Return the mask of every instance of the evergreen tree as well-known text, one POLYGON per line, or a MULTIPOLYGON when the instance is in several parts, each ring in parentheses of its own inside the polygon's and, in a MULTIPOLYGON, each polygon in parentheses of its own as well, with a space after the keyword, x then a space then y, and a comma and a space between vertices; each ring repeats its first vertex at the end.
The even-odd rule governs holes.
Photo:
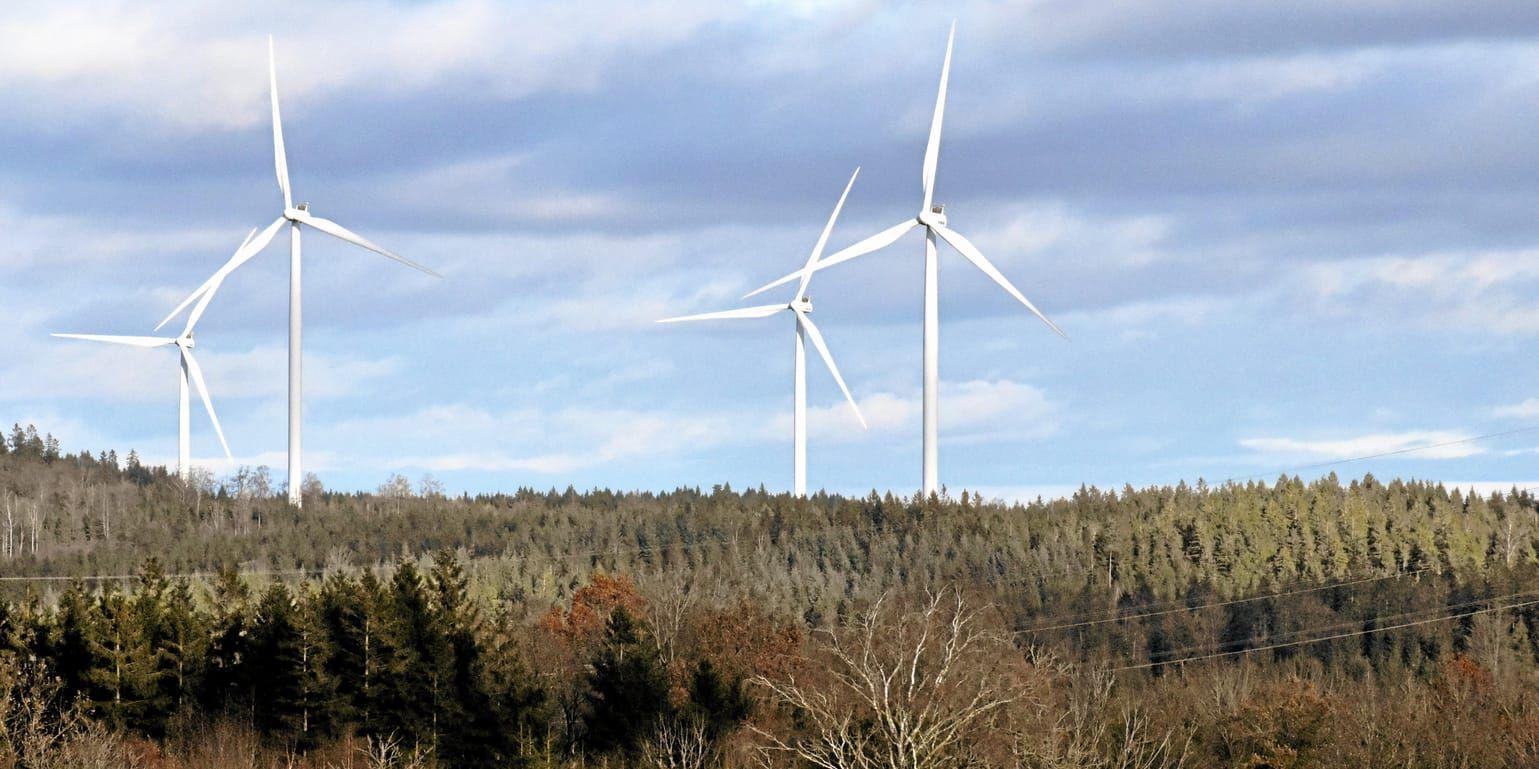
POLYGON ((79 698, 89 698, 93 693, 92 682, 98 679, 101 662, 99 652, 101 648, 98 615, 83 582, 74 581, 60 597, 46 645, 46 656, 52 659, 54 671, 60 682, 60 697, 66 702, 72 702, 79 698))
POLYGON ((251 704, 249 666, 243 664, 250 650, 248 637, 250 590, 235 568, 223 565, 217 574, 214 587, 214 611, 211 624, 211 639, 205 678, 204 700, 212 710, 238 715, 242 718, 249 717, 251 704))
POLYGON ((323 681, 317 673, 319 658, 311 629, 304 627, 304 618, 291 591, 283 584, 275 584, 264 592, 258 602, 252 617, 246 656, 242 664, 251 669, 247 677, 251 684, 253 721, 268 735, 305 747, 313 744, 317 737, 325 734, 329 714, 317 706, 327 700, 323 681))
POLYGON ((711 661, 703 658, 698 661, 690 675, 688 715, 700 721, 705 727, 708 738, 714 742, 719 741, 738 728, 751 715, 752 703, 746 691, 744 679, 740 676, 728 677, 717 670, 711 661))
POLYGON ((393 736, 405 745, 430 750, 436 747, 439 724, 437 707, 442 693, 445 647, 444 639, 427 587, 415 565, 404 561, 397 568, 388 588, 382 627, 382 663, 373 724, 368 727, 371 733, 393 736))
POLYGON ((657 648, 640 624, 622 607, 614 610, 609 617, 603 642, 591 663, 583 737, 587 748, 598 753, 618 752, 633 756, 639 748, 641 740, 664 718, 671 715, 668 676, 657 648))

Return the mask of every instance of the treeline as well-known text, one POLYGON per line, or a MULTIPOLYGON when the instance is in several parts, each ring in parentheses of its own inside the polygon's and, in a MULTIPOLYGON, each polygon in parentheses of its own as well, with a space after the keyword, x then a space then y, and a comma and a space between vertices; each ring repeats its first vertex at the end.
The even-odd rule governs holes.
POLYGON ((240 564, 249 572, 378 566, 450 547, 464 556, 475 593, 519 606, 531 617, 570 595, 597 570, 634 575, 639 582, 682 581, 731 602, 746 595, 782 613, 829 618, 887 591, 951 580, 986 585, 1012 597, 1024 615, 1061 612, 1087 602, 1104 609, 1130 602, 1183 599, 1195 588, 1228 599, 1278 587, 1413 572, 1480 574, 1497 565, 1513 568, 1539 559, 1539 519, 1534 498, 1524 491, 1472 496, 1428 482, 1281 478, 1274 483, 1166 486, 1110 491, 1086 487, 1068 499, 1012 504, 981 500, 967 492, 939 498, 817 495, 805 500, 759 490, 681 489, 668 493, 556 490, 447 497, 431 482, 420 491, 395 481, 375 493, 335 493, 309 483, 303 512, 290 507, 262 468, 189 484, 131 461, 121 468, 110 454, 62 455, 52 460, 13 450, 0 458, 0 576, 130 575, 152 553, 173 573, 210 571, 223 564, 240 564))
POLYGON ((431 478, 415 485, 396 475, 373 493, 337 493, 308 481, 303 511, 290 507, 262 467, 187 483, 131 455, 64 453, 45 434, 18 428, 0 457, 0 757, 21 766, 581 766, 592 762, 653 767, 1114 767, 1537 766, 1539 755, 1539 509, 1526 491, 1471 496, 1433 483, 1372 478, 1083 490, 1066 499, 1009 505, 971 495, 794 498, 757 489, 681 489, 665 493, 558 490, 450 497, 431 478), (903 697, 875 697, 860 683, 884 679, 905 659, 918 677, 903 697), (932 743, 883 727, 933 717, 932 743))
MULTIPOLYGON (((766 612, 749 601, 718 609, 670 593, 651 600, 626 577, 599 575, 530 623, 471 596, 465 571, 452 554, 442 551, 423 567, 407 560, 388 572, 342 573, 258 590, 229 568, 207 584, 167 577, 152 559, 128 591, 71 585, 51 607, 36 600, 0 606, 0 765, 39 766, 577 767, 592 764, 670 769, 740 766, 875 769, 879 767, 1429 767, 1530 766, 1539 755, 1539 685, 1534 612, 1491 597, 1469 601, 1495 611, 1336 642, 1118 673, 1105 660, 1085 661, 1072 639, 1044 640, 1013 631, 1005 612, 959 585, 884 595, 826 626, 766 612)), ((1158 655, 1145 644, 1154 625, 1232 629, 1284 607, 1257 610, 1249 602, 1110 623, 1099 634, 1144 661, 1158 655)), ((1505 586, 1459 587, 1453 580, 1429 579, 1403 591, 1431 594, 1435 610, 1505 586)), ((1333 587, 1299 623, 1315 622, 1329 604, 1367 605, 1381 597, 1382 585, 1333 587)))
MULTIPOLYGON (((50 607, 34 601, 0 605, 0 670, 7 674, 7 714, 41 710, 59 722, 75 714, 153 745, 196 737, 218 724, 234 724, 259 734, 263 745, 304 754, 349 737, 450 768, 560 763, 577 756, 633 758, 663 729, 698 729, 710 748, 734 732, 750 714, 747 677, 776 671, 799 652, 800 629, 777 622, 748 605, 678 617, 669 635, 660 638, 630 580, 599 576, 566 606, 553 607, 533 626, 471 599, 466 574, 452 554, 441 551, 424 571, 408 560, 381 578, 368 571, 255 590, 233 569, 225 569, 205 586, 167 577, 157 561, 149 560, 132 589, 95 591, 75 582, 50 607), (17 681, 48 681, 46 701, 38 702, 38 688, 17 681)), ((0 747, 16 750, 14 726, 0 747)))

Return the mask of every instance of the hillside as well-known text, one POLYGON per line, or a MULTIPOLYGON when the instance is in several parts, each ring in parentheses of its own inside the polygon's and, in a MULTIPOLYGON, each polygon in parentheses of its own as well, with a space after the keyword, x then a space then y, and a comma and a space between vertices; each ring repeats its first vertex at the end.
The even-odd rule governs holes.
MULTIPOLYGON (((48 439, 18 429, 0 456, 0 574, 11 597, 1 640, 15 712, 38 706, 26 696, 30 659, 60 678, 48 708, 79 700, 80 724, 196 765, 208 733, 307 754, 318 763, 392 739, 400 766, 411 748, 444 766, 555 764, 601 758, 673 768, 695 749, 715 763, 864 765, 826 756, 847 718, 871 718, 858 737, 873 756, 893 746, 857 683, 887 660, 919 659, 936 689, 913 697, 970 707, 953 685, 1002 702, 955 726, 984 763, 1018 766, 1518 766, 1539 747, 1539 509, 1525 492, 1467 497, 1433 484, 1372 479, 1082 490, 1070 499, 1019 505, 887 496, 794 498, 757 491, 535 492, 451 498, 396 481, 369 495, 310 491, 302 513, 287 506, 260 471, 190 486, 131 458, 64 454, 48 439), (1459 728, 1485 737, 1467 743, 1417 742, 1410 734, 1459 728), (927 638, 959 642, 923 650, 927 638)), ((965 757, 939 745, 945 767, 965 757)))

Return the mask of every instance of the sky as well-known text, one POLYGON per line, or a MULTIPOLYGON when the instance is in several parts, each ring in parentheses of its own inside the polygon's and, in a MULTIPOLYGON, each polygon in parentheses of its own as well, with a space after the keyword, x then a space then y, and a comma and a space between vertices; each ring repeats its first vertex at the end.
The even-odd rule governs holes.
MULTIPOLYGON (((103 1, 6 4, 0 29, 0 421, 38 424, 71 450, 134 449, 151 462, 176 457, 176 354, 51 339, 50 332, 143 334, 279 211, 267 100, 267 34, 274 36, 294 199, 445 276, 440 281, 315 233, 305 239, 305 467, 333 489, 372 489, 393 473, 436 476, 449 490, 791 486, 792 318, 657 326, 663 316, 734 308, 748 290, 801 266, 853 169, 862 168, 829 244, 838 249, 918 213, 922 156, 949 23, 958 25, 936 193, 949 219, 1073 339, 1062 341, 951 249, 941 251, 941 482, 1006 500, 1058 495, 1077 488, 1337 474, 1417 477, 1487 489, 1539 485, 1539 302, 1539 5, 1476 0, 1306 0, 1285 4, 1158 0, 966 2, 388 2, 357 0, 329 3, 103 1)), ((816 319, 871 426, 862 431, 822 364, 809 360, 811 486, 847 493, 918 489, 922 236, 913 232, 892 247, 820 273, 810 283, 816 319)), ((202 410, 193 411, 193 457, 217 475, 265 464, 284 482, 288 263, 282 239, 229 279, 199 325, 197 352, 236 458, 225 460, 202 410)))

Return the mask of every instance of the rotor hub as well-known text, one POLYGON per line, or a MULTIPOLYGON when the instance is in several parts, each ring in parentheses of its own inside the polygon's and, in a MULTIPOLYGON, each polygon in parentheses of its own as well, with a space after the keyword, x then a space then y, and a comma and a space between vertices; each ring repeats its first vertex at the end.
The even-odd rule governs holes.
POLYGON ((945 226, 948 220, 945 214, 945 208, 943 204, 935 204, 927 210, 922 212, 918 218, 921 223, 927 225, 936 225, 945 226))
POLYGON ((795 304, 800 311, 805 313, 809 313, 812 311, 813 307, 810 297, 802 296, 795 304))

